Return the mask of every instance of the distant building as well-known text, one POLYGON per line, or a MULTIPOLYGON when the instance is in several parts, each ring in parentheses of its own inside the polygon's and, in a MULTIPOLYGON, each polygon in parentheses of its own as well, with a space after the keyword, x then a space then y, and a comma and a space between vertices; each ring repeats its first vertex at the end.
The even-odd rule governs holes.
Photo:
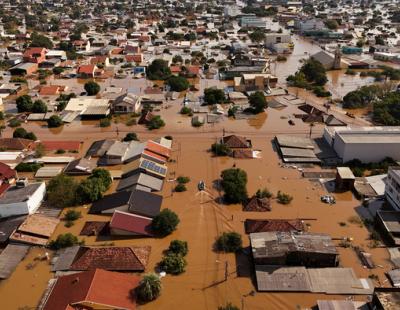
POLYGON ((267 23, 261 18, 254 15, 246 15, 241 17, 239 23, 241 27, 256 28, 265 28, 267 27, 267 23))
POLYGON ((33 48, 29 48, 24 52, 23 57, 24 62, 27 62, 39 64, 44 61, 45 61, 46 57, 46 52, 48 51, 44 48, 36 47, 31 47, 33 48))
POLYGON ((141 97, 131 93, 127 93, 120 96, 115 99, 112 105, 114 113, 137 113, 140 111, 141 105, 141 97))
POLYGON ((329 235, 323 234, 307 233, 290 231, 288 232, 275 232, 250 233, 250 238, 254 263, 257 265, 290 265, 312 267, 336 267, 338 264, 338 253, 329 235))
POLYGON ((385 196, 387 200, 392 206, 394 208, 398 210, 400 210, 400 168, 398 167, 389 167, 388 174, 386 179, 385 192, 385 196))
POLYGON ((396 246, 400 246, 400 211, 385 211, 381 210, 376 212, 376 222, 377 226, 380 230, 381 233, 385 236, 387 241, 392 245, 396 246))
POLYGON ((400 160, 400 127, 354 127, 325 127, 324 134, 324 139, 335 151, 338 156, 344 163, 354 159, 358 159, 364 163, 379 162, 387 157, 391 157, 395 160, 400 160))

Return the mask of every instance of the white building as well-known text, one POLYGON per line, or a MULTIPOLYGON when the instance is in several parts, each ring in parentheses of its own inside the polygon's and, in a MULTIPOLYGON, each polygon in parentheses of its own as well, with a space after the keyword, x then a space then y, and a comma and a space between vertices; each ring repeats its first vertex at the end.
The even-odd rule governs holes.
POLYGON ((325 127, 324 134, 324 138, 332 147, 344 163, 354 159, 358 159, 365 163, 372 162, 378 162, 387 157, 390 157, 395 160, 400 160, 400 127, 325 127))
POLYGON ((385 196, 387 200, 392 206, 394 208, 398 210, 400 210, 400 168, 398 167, 389 167, 388 174, 386 181, 385 192, 385 196))
POLYGON ((33 214, 39 207, 44 198, 46 191, 46 187, 44 182, 39 183, 35 183, 26 185, 21 187, 15 186, 6 191, 0 199, 0 218, 10 217, 11 216, 33 214))

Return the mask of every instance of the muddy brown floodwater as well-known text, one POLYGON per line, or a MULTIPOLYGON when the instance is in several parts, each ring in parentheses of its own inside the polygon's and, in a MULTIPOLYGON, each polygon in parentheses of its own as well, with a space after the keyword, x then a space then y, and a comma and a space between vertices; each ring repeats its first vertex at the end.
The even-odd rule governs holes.
MULTIPOLYGON (((244 232, 243 221, 247 218, 312 218, 316 221, 309 221, 310 231, 328 233, 334 238, 353 237, 355 245, 362 246, 372 253, 375 264, 383 266, 372 271, 362 268, 352 249, 339 249, 342 266, 353 267, 358 277, 366 277, 372 273, 377 274, 383 283, 385 270, 389 269, 387 250, 380 248, 368 249, 368 232, 364 226, 349 223, 349 217, 355 216, 359 203, 350 193, 336 194, 337 204, 329 206, 320 202, 320 195, 325 192, 323 188, 302 178, 297 170, 281 167, 277 154, 273 150, 271 142, 274 135, 266 131, 259 133, 244 120, 235 122, 237 129, 243 127, 244 131, 253 128, 252 141, 254 148, 262 150, 262 159, 240 160, 229 158, 214 158, 206 151, 215 140, 212 134, 193 133, 189 135, 183 133, 174 135, 174 150, 172 158, 177 162, 169 164, 170 171, 177 176, 182 175, 191 177, 187 192, 170 194, 174 183, 166 182, 162 192, 164 199, 162 208, 170 208, 178 214, 181 220, 178 230, 164 239, 126 239, 112 240, 114 245, 149 245, 153 247, 147 271, 153 271, 170 241, 174 239, 187 240, 189 245, 188 264, 186 272, 179 276, 167 276, 162 280, 163 290, 161 298, 140 308, 147 309, 215 309, 229 301, 237 305, 244 303, 244 309, 294 309, 298 306, 307 307, 315 305, 317 299, 345 298, 341 296, 287 293, 257 293, 253 296, 243 297, 255 289, 251 276, 251 266, 247 260, 232 254, 217 253, 212 250, 216 236, 225 231, 238 231, 243 235, 245 247, 250 244, 244 232), (293 202, 287 206, 279 205, 274 200, 271 212, 261 213, 243 213, 239 205, 228 206, 217 204, 207 196, 198 194, 197 182, 204 179, 214 199, 221 194, 211 186, 217 180, 222 170, 234 165, 247 171, 248 177, 248 189, 250 196, 259 188, 266 187, 275 194, 279 189, 294 196, 293 202), (223 283, 226 262, 228 267, 228 279, 223 283), (346 226, 340 226, 338 222, 346 222, 346 226)), ((0 309, 17 309, 22 306, 35 307, 51 275, 48 262, 33 261, 35 257, 44 253, 44 249, 34 249, 18 267, 9 280, 0 283, 0 296, 7 297, 0 299, 0 309), (27 269, 28 264, 33 264, 33 268, 27 269)), ((79 233, 86 220, 110 220, 107 216, 86 215, 87 207, 80 207, 85 216, 68 229, 61 222, 53 236, 66 232, 79 233)), ((94 237, 86 237, 85 241, 87 245, 102 245, 112 241, 105 239, 96 241, 94 237)), ((260 120, 269 123, 271 115, 265 120, 260 120)))

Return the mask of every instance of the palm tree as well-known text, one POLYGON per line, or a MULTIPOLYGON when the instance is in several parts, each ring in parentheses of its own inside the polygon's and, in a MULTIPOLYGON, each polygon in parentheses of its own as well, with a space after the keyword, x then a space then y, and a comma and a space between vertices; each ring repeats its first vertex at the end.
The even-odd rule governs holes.
POLYGON ((144 275, 143 279, 140 282, 137 288, 136 289, 136 293, 139 300, 143 302, 148 302, 154 300, 160 295, 162 287, 161 282, 159 276, 153 273, 149 273, 149 274, 144 275))

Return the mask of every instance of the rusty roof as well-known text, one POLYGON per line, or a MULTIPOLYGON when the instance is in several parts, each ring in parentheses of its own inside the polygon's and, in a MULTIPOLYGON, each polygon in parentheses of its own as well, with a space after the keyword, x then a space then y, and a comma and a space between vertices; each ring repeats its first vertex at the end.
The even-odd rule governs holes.
POLYGON ((270 200, 267 198, 258 198, 255 196, 253 196, 246 205, 243 206, 243 211, 253 211, 258 212, 271 211, 271 209, 270 200))
POLYGON ((279 231, 304 231, 304 225, 302 221, 298 219, 264 219, 266 220, 260 219, 245 219, 245 230, 247 234, 258 232, 279 231))
POLYGON ((78 271, 81 270, 92 270, 98 268, 117 271, 144 271, 148 261, 151 249, 150 245, 142 247, 80 247, 69 269, 78 271))
POLYGON ((245 137, 234 135, 230 135, 228 136, 224 136, 222 139, 223 144, 227 145, 230 148, 248 148, 250 147, 249 143, 246 139, 245 137))

